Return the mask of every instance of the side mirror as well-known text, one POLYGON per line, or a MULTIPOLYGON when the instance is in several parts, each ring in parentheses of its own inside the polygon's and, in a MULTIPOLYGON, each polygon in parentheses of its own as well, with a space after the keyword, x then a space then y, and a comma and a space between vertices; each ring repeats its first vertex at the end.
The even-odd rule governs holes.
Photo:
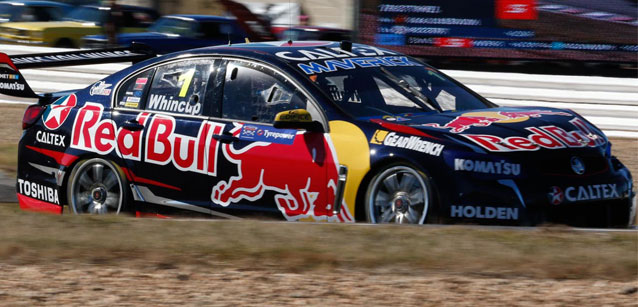
POLYGON ((318 122, 312 120, 312 117, 308 111, 304 109, 296 109, 294 110, 290 110, 277 113, 273 124, 274 128, 281 129, 301 129, 313 132, 324 132, 323 126, 318 122))

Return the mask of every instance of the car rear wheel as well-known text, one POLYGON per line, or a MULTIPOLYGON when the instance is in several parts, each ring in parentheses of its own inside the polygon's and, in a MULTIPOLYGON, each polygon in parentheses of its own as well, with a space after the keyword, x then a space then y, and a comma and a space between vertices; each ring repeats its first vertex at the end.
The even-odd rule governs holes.
POLYGON ((122 174, 119 168, 109 161, 99 158, 94 158, 82 161, 77 164, 70 175, 67 187, 67 197, 69 205, 75 214, 118 214, 125 211, 126 198, 126 179, 122 174))
POLYGON ((366 214, 369 223, 399 223, 422 224, 425 222, 428 211, 430 198, 430 189, 428 183, 428 177, 422 172, 410 166, 402 164, 390 166, 381 171, 371 180, 366 193, 366 214))
POLYGON ((54 44, 54 47, 63 48, 75 48, 75 46, 72 40, 67 38, 63 38, 59 40, 54 44))

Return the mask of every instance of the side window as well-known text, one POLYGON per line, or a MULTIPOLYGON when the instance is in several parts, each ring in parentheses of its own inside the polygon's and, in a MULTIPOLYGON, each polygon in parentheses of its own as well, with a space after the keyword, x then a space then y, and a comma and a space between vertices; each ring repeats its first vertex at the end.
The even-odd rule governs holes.
POLYGON ((118 107, 137 109, 141 109, 141 101, 143 97, 145 91, 148 86, 152 73, 155 69, 151 69, 140 73, 124 82, 120 88, 118 93, 116 102, 118 107))
POLYGON ((203 38, 218 39, 225 39, 229 31, 223 32, 221 31, 221 27, 225 24, 222 24, 214 22, 202 22, 199 26, 200 31, 203 38))
POLYGON ((63 17, 65 12, 64 11, 62 8, 53 7, 49 7, 48 9, 47 7, 48 13, 51 17, 50 21, 51 20, 59 20, 63 17))
POLYGON ((227 64, 223 94, 222 117, 231 119, 267 123, 272 123, 277 113, 288 110, 297 109, 308 109, 308 99, 281 75, 270 69, 259 65, 236 61, 227 64))
POLYGON ((168 64, 158 67, 152 82, 146 105, 146 110, 169 112, 178 114, 193 115, 208 115, 209 112, 204 109, 206 86, 211 72, 214 71, 214 61, 209 59, 207 60, 186 60, 168 64))
POLYGON ((126 11, 124 12, 126 23, 125 27, 147 27, 153 22, 154 18, 148 12, 142 11, 126 11))

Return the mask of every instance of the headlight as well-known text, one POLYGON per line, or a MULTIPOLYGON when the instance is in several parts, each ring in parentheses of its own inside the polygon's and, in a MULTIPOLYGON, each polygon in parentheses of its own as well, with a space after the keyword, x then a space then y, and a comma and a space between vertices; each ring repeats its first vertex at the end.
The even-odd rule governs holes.
POLYGON ((32 39, 37 39, 41 40, 43 37, 43 31, 30 31, 29 33, 29 37, 34 38, 32 39))
POLYGON ((606 146, 604 154, 607 158, 611 157, 611 150, 612 144, 608 139, 607 144, 607 146, 606 146))
POLYGON ((18 30, 12 28, 4 27, 0 27, 0 35, 3 34, 12 35, 16 35, 18 32, 18 30))

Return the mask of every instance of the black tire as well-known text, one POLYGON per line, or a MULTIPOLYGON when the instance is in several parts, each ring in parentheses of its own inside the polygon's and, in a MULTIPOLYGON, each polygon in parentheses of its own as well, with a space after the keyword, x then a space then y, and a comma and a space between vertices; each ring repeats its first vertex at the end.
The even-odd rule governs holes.
POLYGON ((432 193, 428 176, 414 167, 407 164, 393 164, 379 171, 369 182, 365 197, 365 210, 368 223, 400 223, 421 224, 425 223, 430 205, 432 193))
POLYGON ((63 48, 76 48, 72 40, 67 38, 61 38, 63 39, 59 39, 55 44, 54 47, 63 48))
POLYGON ((66 188, 68 205, 75 214, 118 214, 127 211, 128 191, 128 183, 122 171, 118 166, 111 162, 101 158, 92 158, 87 160, 79 161, 73 169, 69 177, 66 188))

